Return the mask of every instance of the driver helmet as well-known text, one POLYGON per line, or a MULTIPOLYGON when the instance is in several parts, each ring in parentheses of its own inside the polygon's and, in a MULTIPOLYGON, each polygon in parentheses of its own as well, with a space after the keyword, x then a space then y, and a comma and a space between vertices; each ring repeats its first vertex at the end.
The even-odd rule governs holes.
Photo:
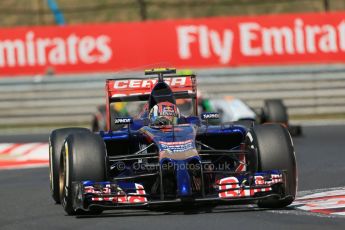
POLYGON ((176 125, 179 117, 180 117, 180 113, 176 105, 172 103, 168 102, 161 102, 152 107, 149 114, 149 118, 151 122, 152 125, 176 125))

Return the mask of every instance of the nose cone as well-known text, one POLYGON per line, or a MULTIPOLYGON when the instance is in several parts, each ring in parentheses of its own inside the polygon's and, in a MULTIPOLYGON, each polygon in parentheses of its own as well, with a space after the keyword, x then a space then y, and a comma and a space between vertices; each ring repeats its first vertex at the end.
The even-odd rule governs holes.
POLYGON ((175 169, 177 186, 177 195, 180 197, 187 197, 192 195, 191 184, 191 179, 188 170, 188 164, 186 161, 180 160, 174 160, 175 169))

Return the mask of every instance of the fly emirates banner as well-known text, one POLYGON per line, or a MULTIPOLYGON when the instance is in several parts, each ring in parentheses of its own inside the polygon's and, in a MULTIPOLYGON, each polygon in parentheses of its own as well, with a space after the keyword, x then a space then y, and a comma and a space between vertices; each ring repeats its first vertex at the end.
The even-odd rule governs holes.
POLYGON ((48 69, 52 69, 57 73, 81 73, 104 72, 126 70, 141 70, 150 67, 182 67, 195 68, 293 64, 332 63, 345 63, 345 12, 293 14, 247 17, 224 17, 197 19, 154 21, 130 23, 116 23, 61 26, 0 28, 0 76, 7 76, 44 74, 48 69))

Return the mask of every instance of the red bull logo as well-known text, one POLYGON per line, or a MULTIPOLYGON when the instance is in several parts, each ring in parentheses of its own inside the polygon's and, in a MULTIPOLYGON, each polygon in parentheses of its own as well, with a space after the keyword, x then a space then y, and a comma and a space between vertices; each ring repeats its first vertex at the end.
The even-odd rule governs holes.
POLYGON ((162 110, 161 115, 164 116, 177 116, 177 112, 175 106, 171 105, 162 105, 162 110))

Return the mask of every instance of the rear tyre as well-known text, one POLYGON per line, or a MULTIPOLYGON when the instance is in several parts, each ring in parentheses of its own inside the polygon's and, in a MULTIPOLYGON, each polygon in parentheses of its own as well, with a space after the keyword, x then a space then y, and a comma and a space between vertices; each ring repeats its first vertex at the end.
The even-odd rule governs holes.
POLYGON ((258 206, 262 208, 280 208, 285 207, 292 203, 295 198, 297 189, 297 173, 294 149, 291 137, 286 128, 278 124, 268 124, 264 125, 255 126, 251 133, 256 147, 257 145, 258 159, 258 167, 259 171, 278 170, 286 170, 286 182, 285 189, 282 193, 282 199, 267 199, 258 201, 258 206))
POLYGON ((289 125, 288 127, 289 133, 290 131, 291 136, 301 136, 302 134, 302 127, 299 125, 289 125))
POLYGON ((277 99, 271 99, 269 100, 265 100, 264 103, 263 112, 262 119, 263 117, 263 122, 276 123, 281 123, 287 125, 288 125, 288 115, 287 110, 285 106, 282 101, 283 100, 277 99))
POLYGON ((60 161, 61 149, 66 138, 69 134, 79 132, 89 133, 90 131, 88 129, 84 128, 64 128, 60 129, 57 129, 53 131, 50 135, 49 140, 49 159, 50 181, 50 189, 52 197, 56 203, 60 204, 59 183, 59 175, 60 161))
POLYGON ((83 214, 99 214, 103 211, 100 210, 87 212, 74 210, 73 203, 75 199, 75 195, 73 192, 72 182, 77 182, 89 180, 94 181, 105 181, 106 177, 105 168, 105 162, 106 152, 105 145, 101 137, 92 133, 73 133, 67 137, 61 152, 60 173, 60 198, 62 206, 68 215, 83 214))

